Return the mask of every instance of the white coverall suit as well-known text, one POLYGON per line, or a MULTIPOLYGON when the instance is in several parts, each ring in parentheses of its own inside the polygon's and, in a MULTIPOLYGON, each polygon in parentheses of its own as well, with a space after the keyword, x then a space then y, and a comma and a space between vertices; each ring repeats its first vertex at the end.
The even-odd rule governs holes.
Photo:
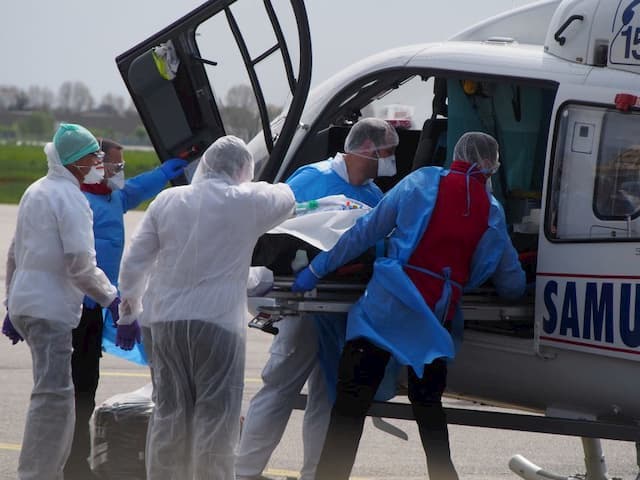
POLYGON ((246 293, 251 254, 258 237, 293 214, 295 202, 291 189, 284 184, 251 183, 253 164, 241 177, 223 174, 215 164, 216 157, 223 161, 227 150, 237 153, 234 137, 222 137, 205 152, 191 185, 172 188, 164 191, 152 202, 131 241, 123 259, 119 283, 122 295, 121 322, 130 322, 137 317, 143 326, 150 325, 152 333, 152 358, 156 405, 147 444, 147 477, 154 480, 234 479, 234 450, 238 440, 244 375, 247 310, 246 293))
POLYGON ((31 349, 34 381, 19 461, 18 476, 20 480, 62 479, 64 465, 71 447, 75 422, 74 389, 71 375, 72 331, 79 323, 84 295, 89 295, 102 305, 107 307, 116 298, 117 292, 104 273, 96 265, 91 209, 87 200, 80 190, 78 181, 61 163, 53 144, 45 145, 48 161, 48 174, 28 187, 20 202, 16 230, 7 261, 7 292, 9 315, 14 326, 31 349))

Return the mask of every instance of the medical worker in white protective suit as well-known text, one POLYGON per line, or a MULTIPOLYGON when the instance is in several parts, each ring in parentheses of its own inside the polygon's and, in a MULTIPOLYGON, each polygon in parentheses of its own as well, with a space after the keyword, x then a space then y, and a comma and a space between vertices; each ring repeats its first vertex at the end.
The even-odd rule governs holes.
MULTIPOLYGON (((301 480, 313 480, 328 426, 337 378, 337 366, 344 341, 347 315, 338 313, 301 316, 288 316, 278 323, 279 332, 274 338, 268 361, 262 372, 263 386, 252 399, 245 419, 236 462, 237 480, 258 480, 283 435, 297 396, 307 381, 308 394, 303 423, 303 444, 304 450, 301 480)), ((398 134, 388 122, 375 118, 364 118, 353 125, 344 143, 344 153, 338 153, 332 158, 298 168, 287 181, 299 203, 339 193, 373 207, 382 199, 383 193, 372 180, 378 176, 392 176, 396 173, 395 150, 399 142, 398 134)))
POLYGON ((3 324, 3 333, 16 343, 24 339, 31 349, 34 383, 28 411, 18 468, 18 479, 23 480, 63 479, 63 466, 70 452, 75 423, 74 390, 71 373, 72 331, 79 323, 84 295, 88 295, 117 315, 117 291, 101 269, 97 269, 92 228, 92 214, 88 202, 80 189, 80 183, 100 182, 103 176, 102 155, 97 141, 89 131, 80 125, 62 124, 54 135, 53 142, 45 145, 49 173, 28 187, 20 201, 16 229, 7 260, 7 301, 8 313, 3 324))
POLYGON ((147 445, 146 467, 148 479, 201 479, 234 480, 234 451, 239 435, 245 354, 247 308, 246 301, 247 282, 252 252, 258 237, 291 216, 294 210, 295 200, 290 187, 284 184, 252 183, 254 161, 244 142, 233 136, 219 138, 205 151, 190 185, 165 190, 151 203, 124 256, 120 274, 122 325, 140 318, 142 326, 150 324, 152 336, 152 357, 156 404, 147 445))

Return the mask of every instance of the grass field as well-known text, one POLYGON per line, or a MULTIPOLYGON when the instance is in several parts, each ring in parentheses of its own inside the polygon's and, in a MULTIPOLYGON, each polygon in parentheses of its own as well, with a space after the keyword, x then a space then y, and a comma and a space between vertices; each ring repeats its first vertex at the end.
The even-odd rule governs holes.
MULTIPOLYGON (((45 175, 47 171, 47 161, 42 146, 6 144, 0 144, 0 203, 11 204, 17 204, 26 188, 37 179, 45 175)), ((159 165, 159 160, 154 151, 125 150, 124 156, 126 164, 125 172, 127 177, 132 177, 138 174, 151 169, 159 165)), ((140 208, 145 208, 148 203, 144 203, 140 208)))

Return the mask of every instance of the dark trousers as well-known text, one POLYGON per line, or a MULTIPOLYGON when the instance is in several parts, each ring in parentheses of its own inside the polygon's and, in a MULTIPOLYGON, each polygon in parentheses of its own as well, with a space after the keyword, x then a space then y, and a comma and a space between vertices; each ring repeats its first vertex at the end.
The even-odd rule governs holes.
MULTIPOLYGON (((330 423, 317 470, 316 480, 347 480, 354 463, 367 412, 383 376, 390 354, 364 339, 348 341, 344 348, 340 362, 336 401, 332 410, 330 423)), ((441 401, 441 397, 446 385, 447 368, 444 359, 438 359, 426 366, 422 380, 409 367, 409 397, 427 459, 429 478, 433 480, 457 480, 458 477, 450 457, 448 431, 445 414, 441 401)))
POLYGON ((75 404, 76 418, 74 435, 71 452, 64 468, 64 480, 71 480, 93 478, 87 459, 90 454, 90 444, 89 421, 95 406, 95 394, 98 386, 99 376, 99 364, 102 348, 102 339, 103 323, 102 308, 98 306, 92 310, 84 307, 79 325, 72 332, 73 351, 72 356, 72 376, 75 393, 75 404))

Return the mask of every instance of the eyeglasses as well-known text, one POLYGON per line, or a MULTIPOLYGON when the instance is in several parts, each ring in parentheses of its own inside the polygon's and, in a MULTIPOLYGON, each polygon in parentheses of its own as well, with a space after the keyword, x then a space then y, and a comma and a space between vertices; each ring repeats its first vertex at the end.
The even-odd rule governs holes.
POLYGON ((118 173, 124 170, 125 164, 124 160, 123 162, 116 163, 106 162, 104 163, 105 167, 106 168, 107 168, 114 173, 118 173))
POLYGON ((102 150, 98 150, 89 154, 95 156, 98 160, 103 161, 105 154, 102 150))

